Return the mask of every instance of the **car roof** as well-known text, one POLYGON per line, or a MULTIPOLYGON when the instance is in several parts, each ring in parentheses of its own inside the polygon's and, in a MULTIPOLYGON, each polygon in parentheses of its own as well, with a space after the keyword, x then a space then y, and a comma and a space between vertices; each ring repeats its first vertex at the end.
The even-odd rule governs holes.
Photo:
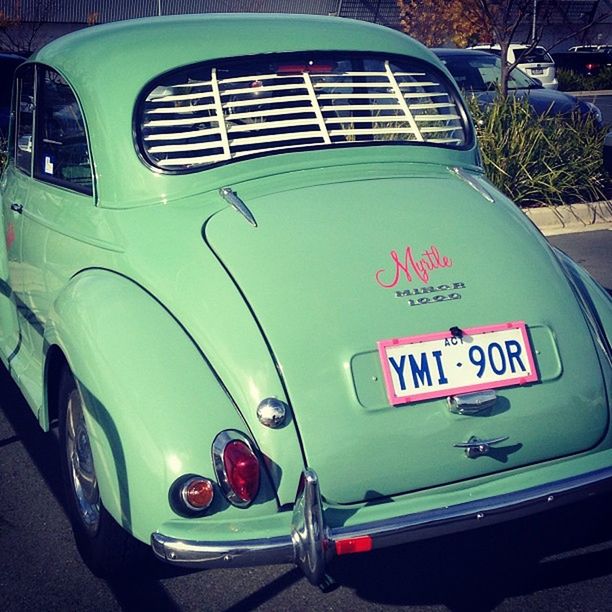
POLYGON ((129 85, 139 81, 140 87, 154 77, 177 67, 203 61, 268 53, 299 51, 376 51, 411 55, 436 62, 426 47, 399 32, 373 24, 353 20, 311 15, 263 14, 205 14, 159 17, 124 21, 90 27, 64 36, 48 44, 35 54, 31 59, 54 66, 76 88, 81 84, 92 87, 91 76, 95 73, 97 82, 124 80, 129 85), (124 61, 129 54, 129 62, 124 61))
MULTIPOLYGON (((447 72, 440 59, 424 46, 404 34, 385 27, 349 19, 320 16, 251 14, 208 14, 159 17, 119 22, 86 28, 55 40, 38 51, 29 61, 44 63, 60 73, 75 90, 84 113, 96 175, 110 178, 98 180, 97 193, 104 206, 119 207, 146 204, 152 196, 150 171, 135 155, 134 136, 135 106, 144 89, 163 73, 209 60, 286 52, 374 52, 389 55, 402 55, 423 60, 447 72)), ((216 169, 210 179, 200 175, 182 175, 180 183, 174 176, 167 174, 157 176, 160 193, 171 185, 176 196, 212 187, 219 179, 229 183, 244 175, 244 167, 237 168, 231 164, 216 169)), ((430 155, 471 159, 472 152, 431 150, 430 155)), ((264 160, 250 160, 255 173, 268 164, 264 160)))
POLYGON ((23 56, 15 53, 7 52, 0 52, 0 61, 5 60, 16 61, 21 62, 25 61, 26 58, 23 56))
POLYGON ((472 56, 470 57, 478 56, 491 58, 492 57, 497 57, 497 56, 482 50, 474 49, 441 48, 432 48, 431 51, 433 51, 436 55, 441 56, 455 57, 464 56, 472 56))

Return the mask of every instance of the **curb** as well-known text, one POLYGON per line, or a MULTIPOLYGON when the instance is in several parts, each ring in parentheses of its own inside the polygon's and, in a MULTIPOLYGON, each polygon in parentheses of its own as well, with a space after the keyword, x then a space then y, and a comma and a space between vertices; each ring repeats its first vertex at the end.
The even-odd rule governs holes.
POLYGON ((564 205, 553 207, 527 208, 522 210, 541 231, 545 235, 554 235, 558 234, 600 230, 612 230, 612 200, 607 200, 598 202, 582 204, 564 205))
POLYGON ((595 90, 591 91, 574 91, 562 92, 577 97, 589 97, 608 96, 612 95, 612 90, 595 90))

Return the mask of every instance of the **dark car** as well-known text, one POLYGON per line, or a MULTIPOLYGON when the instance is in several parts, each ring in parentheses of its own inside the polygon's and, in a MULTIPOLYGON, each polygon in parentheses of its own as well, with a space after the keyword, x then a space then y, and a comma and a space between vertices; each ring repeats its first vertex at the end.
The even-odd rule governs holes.
POLYGON ((11 92, 11 87, 14 73, 16 68, 26 59, 20 55, 9 53, 0 53, 0 140, 7 137, 10 112, 11 92))
MULTIPOLYGON (((476 95, 482 104, 490 103, 497 95, 497 86, 501 72, 501 58, 488 52, 473 50, 437 48, 433 50, 443 62, 454 78, 461 89, 476 95)), ((594 104, 580 100, 564 92, 543 88, 538 81, 528 76, 519 69, 513 69, 508 81, 508 89, 510 94, 527 100, 536 113, 541 114, 548 113, 556 115, 570 116, 577 111, 583 116, 591 116, 600 127, 603 123, 601 112, 594 104)))
POLYGON ((571 71, 584 76, 595 76, 603 70, 612 67, 612 51, 602 51, 604 50, 590 51, 587 50, 583 51, 552 53, 553 57, 558 68, 571 71))

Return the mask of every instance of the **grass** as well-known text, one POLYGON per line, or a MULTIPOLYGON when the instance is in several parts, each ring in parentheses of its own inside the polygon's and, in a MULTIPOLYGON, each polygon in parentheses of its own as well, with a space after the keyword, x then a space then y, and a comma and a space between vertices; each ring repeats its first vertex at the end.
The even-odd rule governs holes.
POLYGON ((603 169, 603 141, 606 130, 597 127, 591 117, 583 118, 577 114, 567 117, 547 115, 536 115, 526 101, 511 97, 505 98, 498 96, 492 104, 481 108, 474 96, 469 96, 468 103, 476 125, 486 174, 493 183, 520 206, 552 206, 605 199, 604 192, 606 178, 603 169))
POLYGON ((559 89, 562 91, 588 91, 607 90, 612 89, 612 67, 608 67, 601 70, 596 76, 587 76, 579 74, 571 70, 561 68, 557 70, 557 76, 559 83, 559 89))

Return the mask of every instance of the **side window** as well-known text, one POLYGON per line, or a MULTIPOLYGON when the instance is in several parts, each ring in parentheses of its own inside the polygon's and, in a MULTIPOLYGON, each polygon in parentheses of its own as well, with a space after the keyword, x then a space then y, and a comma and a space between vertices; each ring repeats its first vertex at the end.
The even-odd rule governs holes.
POLYGON ((30 174, 31 170, 32 156, 33 132, 33 126, 35 102, 34 95, 34 66, 30 65, 24 68, 19 74, 17 82, 16 115, 15 142, 15 162, 17 167, 30 174))
POLYGON ((83 119, 78 102, 71 88, 61 76, 53 70, 41 68, 42 72, 37 103, 37 131, 34 175, 39 179, 66 187, 87 194, 92 194, 92 173, 86 134, 83 119))

